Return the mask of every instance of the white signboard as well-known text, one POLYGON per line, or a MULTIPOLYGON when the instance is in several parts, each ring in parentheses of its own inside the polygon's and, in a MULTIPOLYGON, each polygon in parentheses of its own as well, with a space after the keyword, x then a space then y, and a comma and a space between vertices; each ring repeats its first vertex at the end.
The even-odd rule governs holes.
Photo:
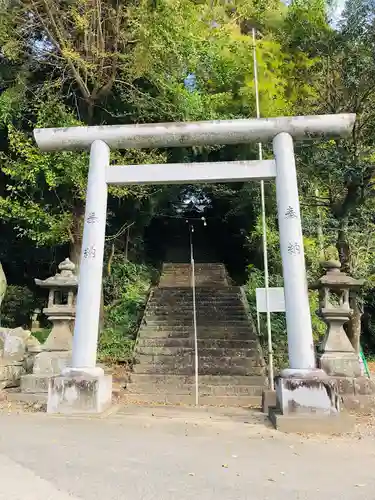
MULTIPOLYGON (((269 304, 269 312, 285 312, 285 306, 284 289, 285 288, 281 287, 268 288, 269 304)), ((263 313, 267 312, 266 301, 266 292, 265 288, 256 288, 256 303, 257 313, 263 313)))

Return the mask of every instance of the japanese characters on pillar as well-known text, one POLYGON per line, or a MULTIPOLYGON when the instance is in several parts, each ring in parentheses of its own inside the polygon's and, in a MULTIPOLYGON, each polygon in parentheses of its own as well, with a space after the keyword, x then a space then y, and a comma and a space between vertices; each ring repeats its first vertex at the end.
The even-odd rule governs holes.
POLYGON ((295 231, 297 239, 292 239, 294 238, 289 239, 287 247, 287 251, 290 256, 294 256, 301 255, 301 250, 303 253, 303 242, 302 233, 300 230, 301 223, 300 221, 299 210, 300 212, 299 206, 295 208, 291 205, 288 205, 286 209, 284 214, 284 218, 286 221, 295 222, 297 223, 297 228, 296 226, 297 231, 295 231))
MULTIPOLYGON (((84 248, 83 249, 83 255, 84 259, 95 259, 96 257, 96 248, 95 244, 93 244, 84 248)), ((88 213, 87 217, 85 219, 85 223, 90 224, 95 224, 99 222, 99 217, 97 216, 95 211, 93 211, 88 213)))
POLYGON ((290 368, 298 370, 310 370, 316 367, 311 323, 303 243, 296 170, 292 137, 286 133, 280 133, 275 137, 273 142, 276 164, 276 186, 278 214, 281 257, 282 257, 288 340, 288 345, 290 368))

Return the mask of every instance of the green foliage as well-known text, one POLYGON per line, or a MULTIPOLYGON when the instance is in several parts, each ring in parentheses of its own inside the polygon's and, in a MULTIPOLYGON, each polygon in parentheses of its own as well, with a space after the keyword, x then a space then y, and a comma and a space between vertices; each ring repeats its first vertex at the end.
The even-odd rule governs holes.
MULTIPOLYGON (((89 159, 88 154, 74 152, 42 153, 27 133, 14 127, 11 123, 7 123, 8 151, 0 153, 0 161, 2 161, 2 171, 6 176, 5 195, 0 197, 0 217, 13 223, 15 229, 20 237, 26 237, 40 245, 60 245, 65 243, 76 244, 80 241, 89 159)), ((80 124, 71 111, 55 97, 48 95, 46 103, 37 102, 35 106, 36 126, 74 126, 80 124)), ((114 154, 117 163, 155 163, 164 161, 161 154, 130 150, 124 154, 114 154)), ((119 200, 141 200, 149 195, 154 189, 141 186, 133 188, 113 187, 109 193, 119 200)), ((3 98, 0 94, 0 107, 3 98)))
POLYGON ((105 325, 99 340, 99 359, 114 362, 131 362, 133 348, 137 332, 152 282, 155 277, 155 271, 148 266, 125 261, 123 256, 114 256, 110 275, 105 278, 103 286, 105 305, 105 325))
MULTIPOLYGON (((138 78, 146 79, 157 92, 145 92, 134 85, 127 93, 144 116, 150 121, 160 121, 160 113, 164 114, 163 118, 171 121, 227 118, 253 116, 255 112, 253 69, 251 58, 253 41, 244 25, 253 15, 265 29, 257 48, 259 75, 260 104, 262 116, 290 115, 296 96, 290 89, 285 74, 293 75, 295 65, 284 51, 276 35, 267 23, 268 16, 273 13, 277 19, 281 17, 279 2, 234 2, 230 10, 222 7, 221 2, 197 4, 186 0, 160 0, 151 12, 144 4, 138 27, 140 40, 134 51, 138 78), (184 87, 184 79, 192 73, 196 80, 196 88, 192 91, 184 87)), ((305 64, 312 65, 307 59, 305 64)))
MULTIPOLYGON (((277 371, 282 369, 288 367, 288 348, 286 326, 285 313, 271 313, 271 325, 274 365, 277 371)), ((248 300, 252 316, 255 320, 257 314, 256 309, 256 288, 264 288, 264 277, 263 272, 253 266, 248 266, 248 279, 245 286, 245 290, 248 300)), ((316 313, 318 309, 318 297, 317 292, 310 292, 309 297, 310 307, 312 320, 313 338, 317 345, 322 339, 326 330, 325 325, 316 313)), ((268 348, 267 325, 266 314, 260 313, 260 339, 265 357, 268 359, 268 348)), ((281 275, 273 273, 270 277, 269 283, 270 287, 283 287, 283 279, 281 275)))
MULTIPOLYGON (((88 163, 88 153, 40 153, 30 133, 34 127, 46 127, 254 117, 255 113, 252 28, 256 28, 261 116, 354 112, 358 116, 352 138, 296 144, 308 281, 314 281, 320 273, 319 258, 339 258, 346 270, 354 276, 367 278, 366 304, 374 311, 372 289, 375 280, 374 181, 375 173, 374 0, 347 1, 342 23, 334 29, 328 23, 330 2, 323 0, 296 0, 286 3, 276 0, 172 0, 115 2, 102 0, 93 3, 76 0, 50 2, 4 1, 0 3, 0 181, 0 216, 5 234, 18 237, 26 245, 23 254, 27 260, 30 242, 66 253, 66 246, 80 248, 88 163), (194 88, 184 85, 187 75, 194 75, 194 88)), ((106 323, 100 341, 101 358, 128 359, 151 278, 149 268, 123 262, 116 255, 104 284, 106 323)), ((107 239, 113 251, 133 253, 137 263, 144 259, 146 232, 152 218, 162 212, 176 217, 174 203, 189 191, 166 187, 131 186, 110 188, 107 239)), ((258 185, 202 186, 201 191, 210 201, 211 215, 236 245, 244 247, 244 262, 253 264, 247 284, 250 301, 256 286, 262 286, 262 230, 258 185)), ((112 153, 111 161, 118 164, 129 164, 246 159, 255 158, 255 147, 217 147, 166 151, 123 151, 112 153)), ((272 284, 281 284, 281 267, 274 187, 266 184, 269 257, 272 284)), ((280 350, 279 366, 283 366, 286 350, 285 325, 280 315, 274 315, 273 324, 276 350, 280 350)), ((9 324, 26 321, 26 312, 20 313, 23 319, 15 319, 16 312, 24 307, 20 302, 7 313, 9 324)), ((314 337, 319 339, 325 326, 313 315, 314 337)), ((310 297, 312 312, 317 308, 316 295, 310 297)), ((27 278, 20 270, 18 281, 23 284, 27 278)), ((265 144, 264 157, 273 155, 265 144)), ((5 235, 3 244, 14 245, 5 235)))
POLYGON ((30 328, 31 316, 35 308, 39 307, 39 301, 31 290, 24 286, 20 286, 8 285, 1 309, 1 315, 0 317, 2 326, 10 328, 23 327, 30 328))
MULTIPOLYGON (((273 348, 274 360, 274 365, 276 370, 280 370, 288 366, 288 358, 287 339, 285 317, 284 313, 271 313, 271 324, 273 348)), ((249 266, 248 271, 248 279, 245 286, 245 290, 253 319, 255 320, 257 314, 256 309, 256 288, 264 288, 264 279, 263 274, 259 269, 249 266)), ((264 356, 268 361, 268 346, 267 329, 266 314, 260 313, 260 329, 259 333, 264 356)), ((283 281, 281 276, 273 273, 270 277, 270 286, 283 286, 283 281)))
POLYGON ((51 332, 51 328, 43 328, 43 329, 36 331, 32 332, 32 335, 42 344, 46 341, 48 337, 51 332))

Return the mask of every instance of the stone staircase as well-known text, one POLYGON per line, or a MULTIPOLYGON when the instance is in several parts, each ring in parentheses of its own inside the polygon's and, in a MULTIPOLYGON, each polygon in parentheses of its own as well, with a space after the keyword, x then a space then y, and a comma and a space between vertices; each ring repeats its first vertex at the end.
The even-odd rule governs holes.
MULTIPOLYGON (((195 263, 195 281, 196 287, 207 286, 216 286, 214 285, 224 286, 228 286, 228 276, 224 265, 216 263, 212 264, 203 264, 195 263)), ((191 287, 191 264, 182 264, 164 263, 162 273, 159 284, 159 287, 170 287, 174 288, 179 287, 191 287)))
MULTIPOLYGON (((229 285, 225 267, 221 264, 196 264, 196 293, 199 381, 199 405, 236 406, 260 406, 262 392, 266 384, 265 367, 258 339, 247 314, 245 300, 239 287, 229 285)), ((182 264, 164 264, 160 284, 151 293, 139 332, 135 353, 135 363, 127 389, 127 402, 159 403, 164 404, 195 404, 195 361, 192 292, 190 285, 190 265, 182 264)))

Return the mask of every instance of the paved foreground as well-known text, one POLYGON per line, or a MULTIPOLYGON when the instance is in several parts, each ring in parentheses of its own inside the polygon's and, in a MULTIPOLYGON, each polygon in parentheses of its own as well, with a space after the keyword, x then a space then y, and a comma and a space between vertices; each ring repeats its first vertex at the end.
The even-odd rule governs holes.
POLYGON ((231 412, 224 410, 206 411, 133 408, 102 419, 68 419, 40 414, 0 414, 0 498, 5 500, 115 500, 183 500, 188 499, 211 500, 266 500, 316 499, 322 495, 331 500, 354 500, 373 498, 375 486, 375 442, 372 435, 336 438, 289 436, 283 435, 265 426, 262 417, 243 411, 231 412))

